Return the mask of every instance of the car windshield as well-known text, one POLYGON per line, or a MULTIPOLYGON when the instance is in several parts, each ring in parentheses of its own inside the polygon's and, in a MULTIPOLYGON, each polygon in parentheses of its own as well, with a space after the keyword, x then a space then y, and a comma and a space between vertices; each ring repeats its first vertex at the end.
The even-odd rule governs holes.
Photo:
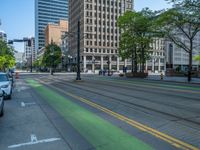
POLYGON ((4 74, 0 74, 0 82, 5 81, 9 81, 8 77, 6 77, 8 76, 4 74))

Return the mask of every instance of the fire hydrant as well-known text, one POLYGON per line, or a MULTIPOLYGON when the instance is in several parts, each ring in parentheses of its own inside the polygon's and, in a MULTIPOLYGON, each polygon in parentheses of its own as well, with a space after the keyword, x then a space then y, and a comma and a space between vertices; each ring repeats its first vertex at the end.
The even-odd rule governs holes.
POLYGON ((163 79, 163 73, 161 73, 160 78, 162 81, 163 79))

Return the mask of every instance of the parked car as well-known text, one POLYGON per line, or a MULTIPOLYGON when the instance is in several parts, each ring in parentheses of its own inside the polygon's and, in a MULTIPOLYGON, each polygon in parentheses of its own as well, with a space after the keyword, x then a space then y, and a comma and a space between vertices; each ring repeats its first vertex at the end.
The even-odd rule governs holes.
POLYGON ((4 113, 4 93, 0 88, 0 117, 2 117, 4 113))
POLYGON ((6 73, 0 73, 0 87, 4 92, 4 97, 8 99, 11 99, 12 93, 12 81, 11 81, 6 73))

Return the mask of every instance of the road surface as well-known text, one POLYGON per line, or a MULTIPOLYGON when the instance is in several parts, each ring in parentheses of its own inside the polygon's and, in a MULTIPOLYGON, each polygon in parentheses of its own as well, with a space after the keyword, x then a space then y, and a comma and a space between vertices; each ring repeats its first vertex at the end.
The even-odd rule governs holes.
POLYGON ((0 119, 0 150, 14 149, 25 150, 29 149, 34 150, 36 149, 41 150, 91 150, 95 149, 102 150, 148 150, 155 149, 159 150, 190 149, 200 149, 200 85, 145 80, 139 79, 129 79, 117 77, 105 77, 94 75, 82 75, 82 81, 75 81, 75 76, 72 74, 49 76, 51 75, 20 75, 20 79, 16 80, 13 99, 5 102, 5 116, 0 119))

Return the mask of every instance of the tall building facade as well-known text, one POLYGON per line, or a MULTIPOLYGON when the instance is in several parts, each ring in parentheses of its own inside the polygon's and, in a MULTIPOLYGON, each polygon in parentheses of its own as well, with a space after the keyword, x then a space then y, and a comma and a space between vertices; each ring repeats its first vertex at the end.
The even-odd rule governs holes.
POLYGON ((149 52, 150 58, 147 60, 146 65, 146 69, 144 70, 148 71, 157 72, 162 72, 166 70, 166 58, 165 60, 166 52, 166 39, 164 38, 154 38, 151 44, 150 43, 150 48, 149 52))
POLYGON ((25 60, 30 63, 32 61, 33 62, 36 58, 36 56, 37 52, 36 54, 35 43, 35 39, 36 38, 32 37, 27 39, 29 39, 29 41, 24 42, 24 49, 25 47, 24 52, 25 56, 25 60))
POLYGON ((128 64, 120 61, 118 54, 120 31, 117 25, 117 21, 118 17, 122 15, 125 11, 129 10, 133 10, 133 0, 69 0, 69 33, 72 34, 69 43, 69 54, 74 58, 74 62, 76 62, 77 50, 77 26, 78 20, 80 20, 81 36, 81 51, 82 71, 86 71, 90 70, 93 71, 102 69, 118 70, 116 71, 122 70, 123 66, 128 64))
POLYGON ((68 21, 62 20, 60 20, 58 24, 53 23, 49 23, 46 28, 45 31, 45 44, 46 46, 52 42, 54 42, 56 44, 61 47, 62 43, 62 37, 67 31, 68 33, 68 21))
POLYGON ((68 20, 68 0, 35 0, 35 42, 36 50, 38 50, 45 46, 45 29, 48 23, 59 23, 59 20, 68 20))
MULTIPOLYGON (((166 44, 166 60, 167 68, 170 68, 177 69, 177 68, 182 71, 186 71, 188 70, 189 58, 189 53, 188 53, 183 49, 179 47, 172 42, 168 41, 166 44)), ((193 57, 197 56, 195 55, 200 55, 200 31, 195 37, 193 43, 193 57)), ((187 44, 187 42, 189 47, 189 42, 187 38, 182 35, 183 36, 180 36, 181 41, 186 44, 187 44)), ((193 60, 192 65, 193 63, 193 69, 198 68, 198 65, 200 65, 200 62, 193 60)))
POLYGON ((7 41, 7 34, 3 31, 0 30, 0 39, 4 40, 2 41, 7 41))

